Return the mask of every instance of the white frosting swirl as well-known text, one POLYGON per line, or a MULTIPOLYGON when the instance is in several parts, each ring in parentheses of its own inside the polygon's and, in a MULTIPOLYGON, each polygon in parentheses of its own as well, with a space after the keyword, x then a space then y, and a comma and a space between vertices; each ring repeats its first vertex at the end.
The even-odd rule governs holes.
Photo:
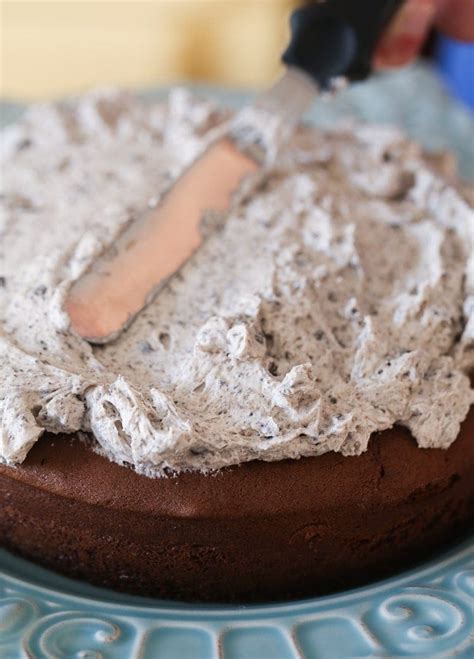
POLYGON ((467 374, 474 367, 474 214, 456 190, 431 170, 420 150, 393 128, 370 126, 341 127, 325 132, 302 125, 254 191, 241 196, 224 225, 214 222, 201 249, 119 339, 106 347, 92 347, 70 331, 62 303, 69 286, 132 217, 154 202, 230 118, 180 89, 164 104, 149 104, 114 90, 86 94, 76 105, 33 106, 18 124, 3 131, 3 185, 0 224, 0 459, 11 464, 21 462, 42 432, 93 433, 98 451, 149 476, 190 469, 208 470, 253 459, 273 460, 319 454, 332 450, 351 456, 365 450, 371 434, 398 424, 409 427, 421 447, 448 447, 454 440, 474 398, 467 374))

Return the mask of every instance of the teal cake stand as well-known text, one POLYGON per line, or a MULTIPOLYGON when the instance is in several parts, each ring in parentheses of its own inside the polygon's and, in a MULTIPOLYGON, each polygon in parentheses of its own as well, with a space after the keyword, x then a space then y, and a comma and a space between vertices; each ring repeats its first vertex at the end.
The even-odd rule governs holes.
MULTIPOLYGON (((238 607, 189 605, 129 597, 69 580, 0 550, 0 659, 343 659, 351 657, 474 657, 474 538, 412 571, 367 587, 331 596, 282 604, 238 607)), ((353 118, 402 125, 407 132, 431 149, 449 148, 457 154, 463 177, 474 179, 473 115, 447 95, 434 72, 425 67, 418 66, 355 86, 332 101, 317 103, 311 119, 321 125, 332 123, 338 118, 353 118)), ((203 90, 232 105, 240 105, 246 96, 230 91, 203 90)), ((13 120, 23 110, 20 106, 5 102, 0 107, 3 123, 13 120)), ((159 98, 163 91, 144 93, 148 98, 159 98)))
POLYGON ((235 607, 180 604, 125 596, 67 579, 0 551, 0 657, 7 659, 286 659, 335 659, 353 657, 474 657, 474 538, 441 557, 401 576, 337 595, 281 604, 235 607))

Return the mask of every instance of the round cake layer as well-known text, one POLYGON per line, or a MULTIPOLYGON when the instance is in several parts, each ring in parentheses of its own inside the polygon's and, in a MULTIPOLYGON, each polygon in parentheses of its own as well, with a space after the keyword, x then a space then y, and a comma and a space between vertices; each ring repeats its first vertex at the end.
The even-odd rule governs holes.
POLYGON ((474 517, 474 410, 470 411, 458 438, 448 450, 420 449, 407 431, 399 427, 373 436, 366 453, 348 458, 332 452, 315 458, 268 463, 256 461, 225 469, 213 475, 186 473, 173 478, 149 479, 100 456, 79 440, 64 436, 44 435, 19 468, 0 466, 0 544, 62 573, 120 590, 165 598, 210 601, 253 601, 314 595, 367 582, 427 557, 447 540, 470 525, 474 517))

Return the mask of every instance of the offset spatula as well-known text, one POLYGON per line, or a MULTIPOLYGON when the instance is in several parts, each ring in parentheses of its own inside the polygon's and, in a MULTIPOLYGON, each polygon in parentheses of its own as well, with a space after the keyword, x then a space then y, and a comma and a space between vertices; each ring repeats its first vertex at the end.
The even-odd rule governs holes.
MULTIPOLYGON (((246 108, 237 114, 227 134, 214 142, 179 178, 167 191, 156 208, 152 209, 128 226, 109 249, 101 255, 71 288, 65 305, 73 330, 91 343, 106 343, 116 338, 157 294, 163 286, 188 260, 202 243, 201 223, 207 212, 224 214, 229 211, 234 196, 245 178, 254 175, 268 163, 271 146, 263 128, 251 122, 254 114, 246 108)), ((253 106, 256 112, 266 112, 286 129, 278 132, 282 140, 288 137, 301 116, 310 106, 319 90, 329 89, 335 79, 343 77, 350 81, 364 79, 370 74, 372 56, 381 32, 402 0, 326 0, 297 9, 291 16, 291 40, 281 59, 288 67, 281 79, 269 90, 258 97, 253 106)))

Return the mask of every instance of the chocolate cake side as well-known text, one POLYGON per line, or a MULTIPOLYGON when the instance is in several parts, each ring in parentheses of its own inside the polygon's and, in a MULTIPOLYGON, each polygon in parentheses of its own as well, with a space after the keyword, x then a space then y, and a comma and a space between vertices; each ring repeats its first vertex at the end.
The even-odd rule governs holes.
POLYGON ((164 598, 207 601, 258 601, 314 595, 362 584, 427 558, 457 534, 472 527, 474 516, 474 412, 472 408, 457 440, 448 450, 420 449, 405 429, 395 428, 372 437, 367 453, 352 458, 333 453, 294 461, 252 462, 207 476, 191 472, 167 479, 150 479, 102 458, 80 441, 64 436, 45 435, 29 454, 24 464, 16 468, 0 465, 0 545, 65 574, 119 590, 164 598))

